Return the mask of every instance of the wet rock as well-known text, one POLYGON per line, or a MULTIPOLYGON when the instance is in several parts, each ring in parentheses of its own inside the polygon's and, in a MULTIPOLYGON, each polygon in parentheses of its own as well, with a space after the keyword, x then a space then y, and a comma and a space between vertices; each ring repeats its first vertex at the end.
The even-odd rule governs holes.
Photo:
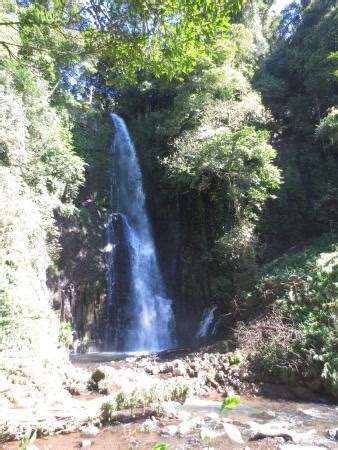
POLYGON ((178 429, 178 427, 173 425, 168 425, 164 427, 163 427, 161 431, 161 433, 162 435, 173 436, 177 433, 178 429))
POLYGON ((256 417, 264 420, 268 420, 276 417, 276 412, 272 411, 263 411, 256 415, 256 417))
POLYGON ((327 434, 329 438, 334 440, 338 440, 338 428, 334 429, 331 429, 327 431, 327 434))
POLYGON ((253 432, 250 438, 251 441, 264 439, 267 438, 275 438, 280 437, 287 441, 294 441, 294 433, 293 433, 285 428, 283 428, 281 424, 277 423, 272 423, 261 425, 254 422, 248 422, 248 425, 253 428, 253 432))
POLYGON ((99 429, 95 426, 91 424, 88 425, 80 428, 81 436, 81 437, 88 438, 93 438, 97 436, 99 432, 99 429))
POLYGON ((235 425, 228 423, 223 423, 224 429, 227 435, 233 442, 242 444, 244 441, 241 434, 239 430, 235 425))
POLYGON ((80 447, 83 448, 87 448, 91 447, 92 443, 92 441, 88 440, 84 440, 80 442, 80 447))

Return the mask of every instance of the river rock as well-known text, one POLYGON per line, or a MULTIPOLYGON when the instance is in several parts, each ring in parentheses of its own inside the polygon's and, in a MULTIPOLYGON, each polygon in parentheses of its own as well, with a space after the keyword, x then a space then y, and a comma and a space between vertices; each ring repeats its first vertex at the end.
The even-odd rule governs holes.
POLYGON ((227 435, 233 442, 241 444, 244 443, 241 433, 238 428, 234 425, 229 423, 223 423, 224 429, 227 435))
POLYGON ((251 441, 264 439, 267 438, 271 438, 282 437, 286 441, 294 441, 294 433, 291 431, 283 427, 283 424, 277 423, 270 423, 261 425, 254 422, 248 422, 248 425, 253 428, 253 432, 250 438, 251 441))
POLYGON ((173 425, 168 425, 164 427, 163 427, 161 431, 161 433, 162 435, 173 436, 177 433, 178 429, 178 427, 173 425))
POLYGON ((84 440, 80 442, 80 447, 83 448, 87 448, 91 447, 92 443, 92 441, 88 440, 84 440))
POLYGON ((99 429, 95 426, 91 424, 88 425, 80 428, 81 436, 81 437, 88 438, 93 438, 97 436, 99 432, 99 429))
POLYGON ((329 438, 334 440, 338 440, 338 428, 334 428, 336 429, 331 429, 327 431, 327 434, 329 438))

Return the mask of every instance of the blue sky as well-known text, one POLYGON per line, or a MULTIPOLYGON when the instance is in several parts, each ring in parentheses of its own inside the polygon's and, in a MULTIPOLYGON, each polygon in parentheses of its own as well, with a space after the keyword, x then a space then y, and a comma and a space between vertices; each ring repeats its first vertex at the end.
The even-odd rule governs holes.
POLYGON ((275 3, 275 5, 271 8, 277 13, 278 13, 286 6, 290 3, 291 3, 292 0, 276 0, 275 3))

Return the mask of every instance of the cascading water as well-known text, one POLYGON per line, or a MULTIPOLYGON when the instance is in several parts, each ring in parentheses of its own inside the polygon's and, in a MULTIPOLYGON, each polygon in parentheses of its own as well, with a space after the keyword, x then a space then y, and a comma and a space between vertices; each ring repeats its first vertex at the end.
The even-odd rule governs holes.
POLYGON ((196 334, 196 337, 202 339, 206 337, 213 320, 214 320, 214 313, 217 308, 217 306, 213 306, 204 310, 201 322, 198 330, 196 334))
POLYGON ((107 295, 104 330, 104 344, 106 350, 155 351, 166 349, 174 346, 175 342, 173 335, 174 329, 174 319, 171 304, 171 300, 166 297, 164 285, 157 261, 156 254, 149 221, 145 205, 145 196, 142 184, 142 177, 134 147, 123 119, 115 114, 111 115, 115 129, 114 138, 110 153, 111 169, 110 185, 111 211, 108 215, 106 226, 106 244, 105 251, 107 295), (123 276, 123 289, 125 301, 122 305, 118 286, 121 280, 123 276), (118 260, 123 261, 124 269, 119 277, 118 260))

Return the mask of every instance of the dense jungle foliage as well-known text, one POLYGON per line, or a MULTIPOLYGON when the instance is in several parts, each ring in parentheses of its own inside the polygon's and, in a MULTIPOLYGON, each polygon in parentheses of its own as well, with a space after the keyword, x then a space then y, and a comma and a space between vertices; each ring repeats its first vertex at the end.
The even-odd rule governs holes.
POLYGON ((279 16, 272 13, 273 0, 217 2, 203 1, 155 1, 97 2, 56 2, 7 0, 0 5, 0 175, 1 179, 0 318, 0 352, 4 357, 28 353, 50 362, 70 338, 71 328, 59 327, 59 319, 71 321, 80 337, 97 339, 105 296, 103 251, 104 241, 104 217, 108 204, 108 154, 112 133, 108 112, 115 110, 126 119, 138 151, 160 262, 176 312, 177 330, 182 343, 191 340, 204 307, 218 305, 218 334, 220 338, 234 328, 236 342, 248 356, 248 364, 265 374, 290 382, 306 380, 311 387, 337 395, 336 375, 337 367, 336 309, 337 305, 337 247, 338 143, 336 10, 334 0, 302 0, 290 3, 279 16))

